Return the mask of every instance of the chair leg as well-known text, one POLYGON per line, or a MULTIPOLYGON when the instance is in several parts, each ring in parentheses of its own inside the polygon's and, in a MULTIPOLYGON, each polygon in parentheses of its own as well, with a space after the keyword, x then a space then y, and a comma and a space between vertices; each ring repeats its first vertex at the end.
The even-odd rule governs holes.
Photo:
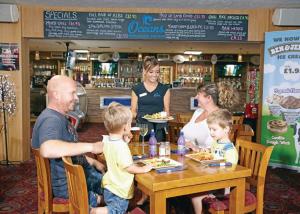
POLYGON ((43 214, 44 212, 44 210, 40 202, 38 202, 38 214, 43 214))
POLYGON ((40 197, 38 197, 38 214, 44 214, 45 208, 44 210, 44 205, 40 197))
POLYGON ((209 213, 214 214, 225 214, 224 210, 218 211, 219 210, 215 210, 211 208, 209 209, 209 213))

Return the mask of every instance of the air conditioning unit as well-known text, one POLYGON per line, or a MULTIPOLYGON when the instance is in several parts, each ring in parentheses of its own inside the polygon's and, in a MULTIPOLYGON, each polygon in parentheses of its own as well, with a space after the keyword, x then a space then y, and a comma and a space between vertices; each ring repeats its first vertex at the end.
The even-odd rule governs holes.
POLYGON ((51 58, 54 59, 64 59, 64 55, 63 52, 59 52, 55 51, 57 52, 51 52, 51 58))
POLYGON ((0 4, 0 22, 18 22, 19 18, 19 11, 17 5, 9 4, 0 4))
POLYGON ((272 17, 272 21, 274 25, 283 26, 300 26, 300 8, 278 8, 280 9, 275 9, 275 10, 272 17))
POLYGON ((165 61, 170 60, 170 55, 168 54, 157 54, 157 57, 158 61, 165 61))

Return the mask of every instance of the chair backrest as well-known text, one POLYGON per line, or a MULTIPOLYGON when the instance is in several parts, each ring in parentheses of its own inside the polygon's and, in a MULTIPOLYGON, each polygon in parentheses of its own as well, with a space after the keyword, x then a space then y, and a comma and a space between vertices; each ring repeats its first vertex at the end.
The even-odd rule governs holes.
POLYGON ((261 144, 255 143, 241 138, 237 138, 236 143, 236 147, 239 152, 239 164, 246 167, 251 169, 251 177, 247 178, 247 183, 255 187, 256 187, 256 193, 257 205, 256 209, 259 214, 263 209, 263 202, 264 190, 265 180, 267 168, 272 151, 274 146, 269 146, 267 147, 261 144))
POLYGON ((234 144, 237 138, 239 138, 251 141, 253 136, 254 136, 254 132, 252 128, 249 125, 245 124, 233 124, 229 135, 230 139, 234 144))
POLYGON ((237 131, 236 134, 236 138, 240 138, 251 141, 253 136, 254 136, 254 132, 252 128, 252 127, 247 124, 241 124, 243 125, 238 125, 237 131))
POLYGON ((168 131, 167 140, 171 142, 172 143, 176 143, 179 136, 180 131, 183 127, 185 124, 189 122, 193 114, 189 113, 179 113, 177 114, 176 115, 176 120, 170 121, 168 124, 168 131))
POLYGON ((51 182, 50 165, 49 161, 47 158, 43 158, 40 154, 39 149, 36 149, 32 148, 32 151, 34 155, 37 169, 38 190, 38 197, 41 197, 41 194, 43 194, 45 203, 45 210, 49 210, 49 212, 53 212, 53 205, 52 186, 51 182))
POLYGON ((240 116, 232 116, 232 120, 234 125, 237 124, 235 125, 242 124, 243 124, 244 116, 242 115, 240 116))
POLYGON ((63 160, 66 172, 68 186, 69 196, 70 209, 70 213, 88 213, 89 211, 88 196, 86 180, 84 172, 82 166, 78 165, 74 165, 70 157, 62 157, 63 160))
POLYGON ((170 121, 168 124, 168 137, 169 135, 168 139, 170 142, 171 143, 176 143, 178 139, 180 131, 183 127, 186 124, 182 122, 172 121, 170 121))
POLYGON ((193 114, 191 113, 178 113, 177 112, 176 117, 177 122, 185 123, 189 122, 192 117, 193 114))

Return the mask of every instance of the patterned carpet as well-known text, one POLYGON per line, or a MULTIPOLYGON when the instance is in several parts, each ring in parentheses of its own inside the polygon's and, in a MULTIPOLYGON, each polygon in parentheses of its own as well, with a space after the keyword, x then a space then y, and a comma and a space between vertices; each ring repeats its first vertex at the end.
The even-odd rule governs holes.
MULTIPOLYGON (((0 166, 0 213, 11 214, 26 214, 37 213, 37 195, 36 172, 35 164, 33 158, 19 165, 9 166, 0 166)), ((264 214, 300 214, 300 173, 290 170, 277 168, 275 169, 269 168, 267 174, 265 194, 264 214)), ((85 124, 85 127, 79 130, 79 136, 81 141, 90 142, 96 142, 104 132, 103 125, 97 124, 85 124)))

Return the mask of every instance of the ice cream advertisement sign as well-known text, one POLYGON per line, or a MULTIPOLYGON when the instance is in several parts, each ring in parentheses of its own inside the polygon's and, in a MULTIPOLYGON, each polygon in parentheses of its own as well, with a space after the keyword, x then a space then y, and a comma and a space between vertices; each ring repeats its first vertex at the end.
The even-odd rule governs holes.
POLYGON ((291 168, 296 168, 300 167, 300 30, 295 30, 291 31, 268 32, 265 36, 264 71, 263 94, 262 125, 261 143, 267 145, 275 145, 271 158, 271 162, 277 165, 281 165, 291 168))

